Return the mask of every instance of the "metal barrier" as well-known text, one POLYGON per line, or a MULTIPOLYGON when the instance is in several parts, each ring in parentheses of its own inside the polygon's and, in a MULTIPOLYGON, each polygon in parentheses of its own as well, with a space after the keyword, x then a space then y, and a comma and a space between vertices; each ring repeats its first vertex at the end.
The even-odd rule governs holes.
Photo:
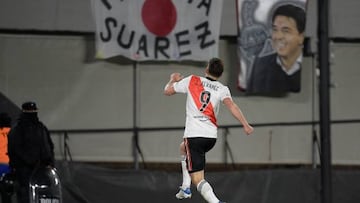
MULTIPOLYGON (((107 129, 90 129, 68 130, 50 130, 50 133, 54 134, 58 134, 63 136, 63 159, 72 161, 71 149, 68 144, 69 134, 92 133, 102 133, 125 132, 133 132, 132 141, 132 145, 133 159, 134 169, 139 169, 139 156, 146 169, 146 164, 139 143, 139 132, 160 131, 170 131, 179 130, 183 131, 185 127, 155 127, 153 128, 129 128, 107 129)), ((305 121, 303 122, 288 122, 266 123, 250 124, 256 128, 262 127, 279 126, 313 126, 312 136, 312 140, 313 144, 312 149, 312 165, 315 169, 317 165, 317 161, 316 157, 318 152, 320 158, 320 145, 317 133, 315 127, 319 125, 319 121, 305 121)), ((228 142, 229 129, 236 128, 242 128, 242 125, 222 125, 224 126, 219 126, 219 130, 222 130, 224 139, 225 139, 223 148, 224 154, 224 160, 226 164, 229 158, 232 165, 234 168, 234 160, 233 156, 232 151, 228 142)), ((360 123, 360 119, 345 119, 343 120, 335 120, 331 121, 331 124, 339 124, 360 123)))

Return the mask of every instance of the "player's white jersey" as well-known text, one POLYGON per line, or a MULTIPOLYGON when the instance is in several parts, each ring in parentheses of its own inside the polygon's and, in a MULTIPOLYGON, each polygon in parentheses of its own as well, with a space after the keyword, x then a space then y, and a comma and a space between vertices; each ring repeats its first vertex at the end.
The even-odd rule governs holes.
POLYGON ((178 82, 174 83, 174 88, 175 92, 179 93, 183 93, 187 94, 186 109, 186 123, 185 128, 184 137, 198 137, 217 138, 217 117, 219 109, 219 105, 226 97, 231 99, 231 95, 228 87, 224 85, 217 81, 212 80, 209 78, 202 77, 194 75, 192 75, 185 78, 178 82))

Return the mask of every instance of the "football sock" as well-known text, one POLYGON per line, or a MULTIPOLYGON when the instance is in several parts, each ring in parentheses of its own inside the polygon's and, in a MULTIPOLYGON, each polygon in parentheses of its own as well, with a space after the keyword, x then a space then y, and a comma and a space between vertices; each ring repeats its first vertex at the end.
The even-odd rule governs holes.
POLYGON ((198 191, 207 202, 212 203, 219 203, 219 200, 214 193, 212 188, 210 184, 205 180, 203 180, 197 185, 197 189, 198 191))
POLYGON ((181 162, 182 170, 183 179, 182 188, 185 189, 190 187, 191 183, 191 178, 187 169, 186 162, 186 157, 187 156, 183 155, 180 157, 182 158, 181 162))

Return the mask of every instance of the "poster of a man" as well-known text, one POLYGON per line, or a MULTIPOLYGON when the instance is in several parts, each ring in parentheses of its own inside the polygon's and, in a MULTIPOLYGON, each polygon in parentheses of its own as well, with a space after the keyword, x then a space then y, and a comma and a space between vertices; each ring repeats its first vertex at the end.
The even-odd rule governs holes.
POLYGON ((301 66, 303 54, 303 45, 305 37, 305 27, 306 21, 305 2, 285 1, 279 1, 271 6, 268 15, 269 26, 271 31, 269 43, 264 42, 263 50, 258 54, 254 56, 250 64, 248 64, 246 77, 245 88, 246 92, 252 94, 263 94, 267 95, 276 94, 281 94, 289 92, 300 92, 301 88, 301 66))

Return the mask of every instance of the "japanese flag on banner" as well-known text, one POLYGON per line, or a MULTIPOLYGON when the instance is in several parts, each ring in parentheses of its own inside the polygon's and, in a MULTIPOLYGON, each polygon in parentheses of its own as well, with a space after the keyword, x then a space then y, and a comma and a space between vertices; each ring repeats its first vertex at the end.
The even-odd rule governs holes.
POLYGON ((141 61, 152 60, 184 60, 207 61, 209 58, 218 56, 218 47, 220 27, 221 15, 223 1, 219 0, 112 0, 92 0, 93 14, 95 18, 96 30, 96 40, 97 58, 107 58, 119 55, 122 55, 133 60, 141 61))
POLYGON ((238 22, 239 33, 238 36, 238 54, 240 69, 239 67, 238 84, 239 88, 247 93, 252 94, 275 95, 291 92, 300 92, 301 88, 301 70, 305 35, 306 13, 306 0, 237 0, 238 22))

